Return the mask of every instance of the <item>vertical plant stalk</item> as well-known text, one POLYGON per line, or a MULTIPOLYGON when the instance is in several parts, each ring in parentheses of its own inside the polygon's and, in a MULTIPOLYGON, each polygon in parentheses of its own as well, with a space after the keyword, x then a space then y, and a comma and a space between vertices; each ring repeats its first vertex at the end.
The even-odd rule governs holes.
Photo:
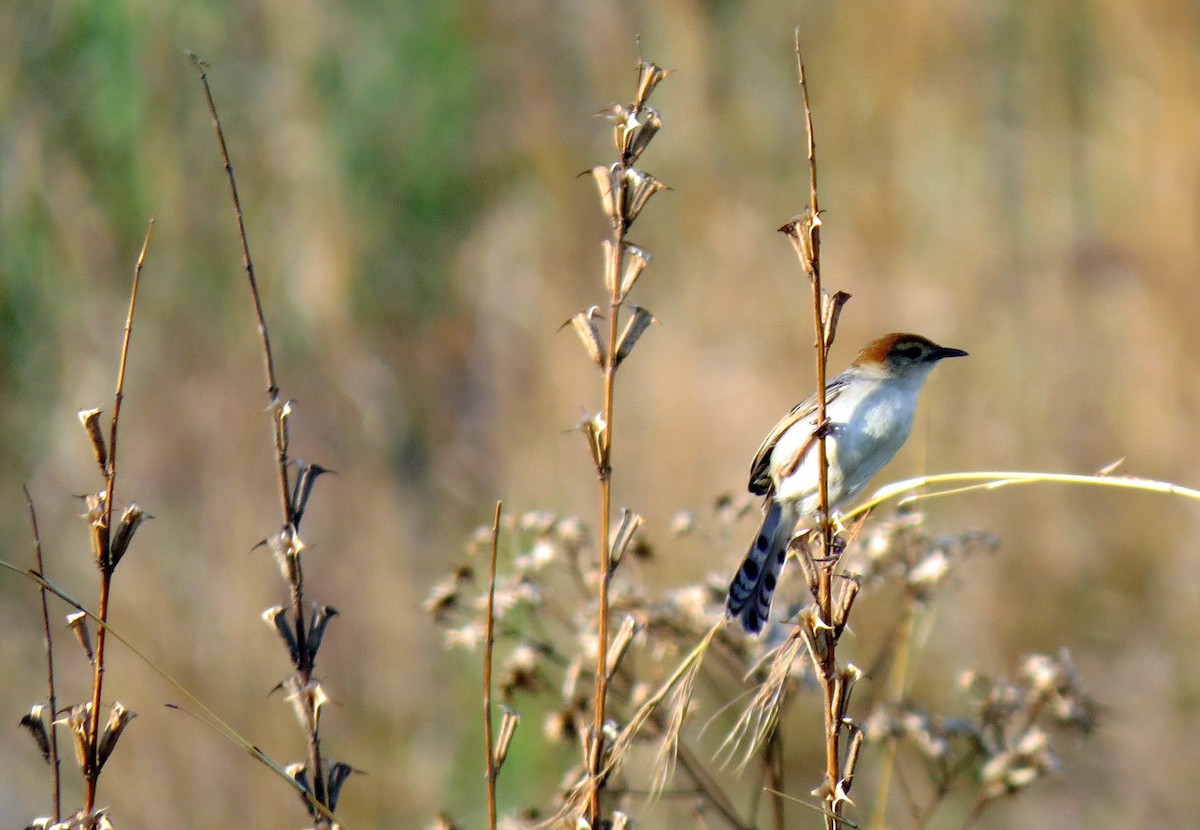
POLYGON ((602 206, 611 223, 612 235, 604 244, 608 315, 608 337, 604 343, 591 311, 575 316, 572 321, 594 363, 603 371, 603 404, 599 425, 593 420, 588 432, 599 482, 599 559, 597 595, 597 645, 592 733, 585 760, 588 774, 587 807, 589 826, 595 830, 601 828, 605 761, 605 729, 609 675, 609 585, 616 562, 612 529, 612 454, 615 407, 614 402, 616 373, 646 328, 655 321, 650 313, 631 304, 632 315, 622 332, 619 321, 628 295, 650 256, 626 241, 628 230, 651 197, 666 185, 634 166, 662 124, 659 114, 645 104, 652 91, 669 73, 654 64, 640 60, 638 86, 633 102, 623 107, 615 105, 605 112, 615 124, 614 138, 619 157, 613 165, 595 167, 591 171, 599 187, 602 206))
POLYGON ((84 766, 86 786, 85 814, 90 814, 95 805, 100 768, 99 752, 100 716, 107 636, 107 627, 111 582, 116 563, 110 555, 112 519, 117 477, 118 426, 124 392, 124 384, 141 273, 155 222, 151 218, 135 265, 129 305, 124 331, 110 429, 107 463, 105 471, 105 498, 101 523, 97 535, 97 555, 100 571, 100 594, 97 615, 98 624, 93 677, 93 689, 90 718, 88 725, 88 757, 84 766))
MULTIPOLYGON (((234 171, 228 151, 223 131, 207 75, 208 65, 195 54, 189 51, 188 55, 198 71, 214 127, 224 168, 228 178, 242 256, 243 266, 249 286, 261 343, 269 405, 274 409, 280 406, 278 386, 267 324, 248 242, 243 211, 234 171)), ((289 497, 287 442, 280 439, 280 429, 276 425, 275 434, 282 506, 285 526, 292 523, 292 508, 289 497)))
MULTIPOLYGON (((298 533, 299 518, 304 506, 293 501, 289 470, 289 443, 287 421, 290 414, 289 404, 281 400, 267 323, 250 249, 239 191, 221 123, 207 75, 208 65, 193 53, 188 52, 200 77, 215 131, 221 158, 227 176, 245 272, 260 338, 269 407, 272 417, 272 432, 276 455, 277 474, 283 526, 279 540, 290 559, 291 575, 288 579, 296 653, 294 659, 298 689, 309 689, 312 683, 316 655, 306 625, 301 551, 303 546, 298 533)), ((318 720, 314 715, 306 734, 308 760, 307 768, 311 777, 312 788, 307 798, 320 814, 328 817, 329 796, 322 757, 318 720)))
POLYGON ((497 774, 494 745, 492 713, 492 675, 495 626, 494 603, 499 536, 502 507, 502 502, 498 501, 495 507, 490 549, 488 590, 486 614, 483 671, 483 698, 486 763, 486 781, 489 830, 497 830, 496 782, 497 774))
MULTIPOLYGON (((61 764, 58 751, 57 732, 57 697, 56 693, 52 630, 50 622, 46 587, 42 584, 39 588, 41 602, 48 694, 48 704, 50 708, 49 739, 53 781, 53 822, 58 823, 61 817, 61 764)), ((35 555, 38 576, 44 579, 45 574, 40 533, 36 511, 32 498, 27 487, 22 487, 26 498, 35 548, 35 555)))
MULTIPOLYGON (((599 468, 600 556, 597 620, 597 653, 592 752, 589 761, 589 774, 591 778, 591 792, 589 804, 591 828, 600 828, 602 819, 601 796, 607 694, 608 690, 609 590, 611 563, 611 502, 612 480, 611 452, 614 417, 614 396, 616 368, 616 347, 618 336, 618 317, 622 304, 619 282, 613 279, 609 299, 609 329, 603 379, 603 415, 604 421, 599 468)), ((615 222, 610 255, 614 261, 606 265, 610 273, 619 274, 624 244, 625 230, 622 222, 615 222)), ((624 160, 620 180, 624 188, 624 160)), ((614 194, 614 199, 621 199, 620 194, 614 194)))
POLYGON ((828 494, 828 459, 826 441, 828 426, 826 393, 828 348, 832 341, 832 323, 827 327, 825 320, 825 303, 820 270, 820 215, 817 181, 816 144, 806 75, 798 28, 795 33, 795 52, 805 118, 807 164, 809 172, 809 217, 797 231, 801 238, 799 247, 801 262, 812 287, 817 385, 817 441, 820 512, 818 518, 820 545, 817 601, 822 647, 816 650, 818 678, 823 690, 826 767, 826 786, 822 788, 826 809, 826 830, 837 830, 843 802, 839 795, 841 775, 840 754, 841 727, 837 686, 838 672, 831 583, 838 559, 834 551, 834 534, 828 494))

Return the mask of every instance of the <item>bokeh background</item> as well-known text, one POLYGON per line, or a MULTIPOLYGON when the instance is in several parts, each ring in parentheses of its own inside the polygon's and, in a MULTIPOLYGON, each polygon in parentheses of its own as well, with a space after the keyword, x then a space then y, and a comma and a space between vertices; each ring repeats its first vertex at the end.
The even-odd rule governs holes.
MULTIPOLYGON (((804 206, 806 187, 791 32, 799 24, 810 71, 819 142, 826 284, 852 293, 832 360, 840 368, 873 335, 911 329, 972 353, 935 373, 911 442, 879 482, 925 471, 1026 468, 1089 473, 1123 456, 1129 473, 1200 485, 1200 306, 1200 8, 1190 0, 924 3, 530 2, 24 2, 0 3, 0 516, 4 559, 26 566, 33 556, 20 486, 27 482, 38 504, 49 571, 79 596, 95 596, 78 495, 99 485, 75 411, 110 402, 132 264, 148 218, 157 217, 133 339, 123 423, 121 494, 154 514, 118 575, 113 624, 275 758, 303 752, 287 703, 269 692, 288 667, 258 612, 283 598, 273 563, 250 548, 277 525, 261 364, 226 189, 202 92, 184 49, 206 57, 237 170, 285 394, 296 399, 295 453, 340 472, 321 481, 306 523, 310 595, 340 608, 321 658, 336 705, 325 720, 326 750, 370 772, 349 783, 341 806, 351 827, 422 827, 440 807, 478 825, 483 805, 475 658, 447 654, 419 603, 501 497, 508 507, 594 515, 594 475, 574 422, 600 402, 596 375, 561 322, 600 298, 602 220, 585 168, 612 159, 609 126, 592 114, 632 93, 637 51, 677 71, 654 96, 667 124, 642 163, 675 189, 653 200, 633 235, 655 255, 634 299, 662 319, 621 373, 616 500, 643 513, 661 554, 641 575, 662 590, 734 566, 741 552, 666 539, 671 515, 741 488, 759 438, 812 385, 807 289, 779 225, 804 206)), ((1024 653, 1068 647, 1106 715, 1095 737, 1066 747, 1059 775, 983 818, 983 827, 1191 826, 1200 810, 1200 517, 1197 504, 1161 496, 1042 486, 940 500, 929 506, 934 529, 983 528, 1002 540, 996 555, 970 563, 941 602, 917 671, 917 693, 939 700, 963 668, 1011 673, 1024 653)), ((179 697, 127 651, 112 649, 106 691, 140 713, 107 770, 101 796, 122 827, 294 827, 304 821, 295 795, 207 728, 161 705, 179 697)), ((36 595, 27 580, 0 577, 0 720, 0 826, 15 827, 49 809, 46 773, 15 723, 44 692, 36 595)), ((69 644, 61 650, 63 701, 82 695, 86 668, 69 644)), ((524 797, 517 776, 501 783, 502 805, 524 797)))

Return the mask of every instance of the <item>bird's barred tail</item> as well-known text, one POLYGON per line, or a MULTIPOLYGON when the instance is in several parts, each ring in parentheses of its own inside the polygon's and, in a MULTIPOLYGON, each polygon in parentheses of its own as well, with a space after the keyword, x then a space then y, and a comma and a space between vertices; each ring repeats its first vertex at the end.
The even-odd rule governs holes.
POLYGON ((797 520, 794 507, 769 500, 760 527, 752 545, 730 586, 727 602, 728 614, 739 620, 747 633, 756 634, 761 631, 767 619, 778 577, 786 559, 787 551, 797 520))

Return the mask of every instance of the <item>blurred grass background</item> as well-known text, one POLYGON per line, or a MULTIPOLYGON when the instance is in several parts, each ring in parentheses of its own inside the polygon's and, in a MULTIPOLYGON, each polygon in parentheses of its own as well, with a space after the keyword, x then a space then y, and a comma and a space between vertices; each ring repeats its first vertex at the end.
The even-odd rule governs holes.
MULTIPOLYGON (((608 126, 591 114, 632 92, 638 32, 646 57, 678 71, 654 96, 667 124, 643 164, 676 190, 656 197, 636 231, 656 257, 634 298, 662 319, 621 376, 615 498, 645 514, 662 555, 644 574, 663 588, 735 565, 741 553, 663 541, 670 515, 740 488, 760 436, 811 386, 810 323, 794 254, 774 229, 803 206, 806 190, 791 38, 799 23, 811 76, 820 153, 826 283, 852 293, 832 362, 839 370, 862 342, 889 330, 915 330, 973 355, 935 375, 913 440, 880 481, 918 472, 1000 468, 1093 471, 1123 455, 1128 472, 1199 485, 1200 8, 1188 0, 877 4, 424 2, 13 2, 0 6, 0 506, 5 559, 33 561, 20 485, 28 482, 39 507, 49 571, 83 598, 95 595, 78 495, 98 486, 75 410, 110 402, 130 275, 147 218, 158 218, 139 303, 123 419, 121 495, 154 513, 117 578, 113 623, 276 759, 303 752, 287 705, 268 691, 288 670, 272 633, 255 617, 283 591, 267 555, 249 551, 278 521, 259 358, 223 174, 188 48, 207 58, 239 178, 285 394, 298 400, 294 452, 340 471, 321 481, 306 523, 310 596, 339 608, 320 666, 338 703, 325 722, 326 751, 370 772, 347 785, 342 813, 351 826, 420 827, 442 805, 478 822, 483 798, 475 661, 443 653, 419 602, 495 503, 593 516, 594 483, 582 438, 566 431, 598 398, 598 382, 561 321, 599 299, 601 218, 584 168, 612 157, 608 126)), ((961 668, 1006 673, 1025 652, 1068 646, 1107 715, 1097 738, 1067 751, 1062 775, 983 819, 982 826, 1190 826, 1199 812, 1200 732, 1200 516, 1195 505, 1161 497, 1042 487, 934 502, 935 527, 990 529, 1003 541, 998 555, 971 565, 942 605, 919 670, 918 694, 940 701, 961 668)), ((160 705, 178 696, 118 647, 105 690, 141 714, 108 768, 100 792, 121 826, 293 826, 302 820, 295 794, 194 721, 160 705)), ((12 576, 0 581, 3 718, 12 725, 0 756, 0 826, 15 826, 47 811, 46 774, 14 724, 44 692, 35 591, 12 576)), ((61 649, 63 702, 81 695, 85 667, 69 645, 61 649)), ((534 774, 505 770, 502 806, 529 794, 534 774)), ((819 767, 797 755, 796 781, 819 767)))

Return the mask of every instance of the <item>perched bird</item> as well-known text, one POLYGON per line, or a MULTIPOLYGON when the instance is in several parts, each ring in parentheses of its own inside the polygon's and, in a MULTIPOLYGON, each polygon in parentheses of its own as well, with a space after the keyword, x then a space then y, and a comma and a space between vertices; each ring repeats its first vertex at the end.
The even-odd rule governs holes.
MULTIPOLYGON (((922 336, 895 332, 866 345, 849 367, 826 385, 828 484, 829 508, 832 514, 858 496, 877 472, 895 455, 910 433, 918 395, 931 369, 942 359, 967 355, 963 350, 939 346, 922 336)), ((750 633, 758 633, 766 622, 777 580, 799 521, 815 518, 819 510, 819 480, 816 423, 817 402, 815 394, 798 405, 776 425, 763 442, 752 462, 749 491, 766 497, 763 520, 746 557, 730 586, 726 610, 750 633)))

